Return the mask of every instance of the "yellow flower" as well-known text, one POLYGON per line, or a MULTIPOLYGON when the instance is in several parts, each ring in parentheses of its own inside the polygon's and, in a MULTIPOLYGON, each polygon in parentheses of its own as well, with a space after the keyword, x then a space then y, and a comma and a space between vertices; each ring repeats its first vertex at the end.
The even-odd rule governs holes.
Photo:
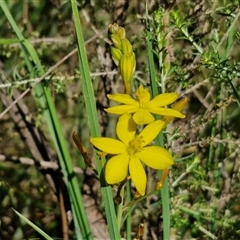
POLYGON ((138 136, 136 133, 136 124, 129 113, 124 113, 120 117, 116 127, 116 132, 119 140, 105 137, 99 138, 91 138, 90 141, 94 146, 105 153, 115 155, 109 159, 106 165, 105 172, 105 177, 108 184, 113 184, 121 182, 129 173, 134 184, 137 190, 141 195, 145 194, 147 180, 145 171, 142 163, 154 169, 164 169, 173 164, 173 159, 170 153, 165 148, 158 146, 145 146, 153 141, 158 134, 162 129, 165 123, 160 120, 155 121, 145 127, 138 136))
POLYGON ((174 102, 178 97, 178 93, 168 93, 160 94, 151 100, 150 94, 148 90, 141 85, 136 92, 137 100, 127 94, 119 94, 119 93, 112 95, 111 94, 107 95, 109 99, 113 100, 120 103, 125 104, 123 105, 116 106, 105 109, 108 113, 118 114, 122 114, 126 112, 129 113, 134 113, 133 118, 134 122, 139 125, 148 124, 155 120, 152 114, 155 114, 163 116, 169 116, 173 117, 184 118, 185 115, 176 110, 163 107, 174 102))

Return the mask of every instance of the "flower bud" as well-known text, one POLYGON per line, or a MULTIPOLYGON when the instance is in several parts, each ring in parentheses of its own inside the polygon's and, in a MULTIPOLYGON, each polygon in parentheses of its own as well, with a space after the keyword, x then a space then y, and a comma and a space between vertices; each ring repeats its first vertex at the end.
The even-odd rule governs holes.
MULTIPOLYGON (((181 98, 180 100, 173 105, 172 109, 180 112, 184 109, 188 102, 187 98, 181 98)), ((165 126, 172 120, 175 118, 171 116, 164 116, 162 120, 165 121, 165 126)))
POLYGON ((118 49, 112 46, 110 48, 110 53, 111 51, 112 58, 114 62, 118 67, 119 63, 119 62, 122 56, 122 52, 118 49))
POLYGON ((121 27, 120 27, 115 23, 108 26, 110 27, 108 28, 109 32, 109 36, 112 41, 114 46, 120 50, 121 50, 121 44, 122 46, 121 41, 124 37, 125 39, 125 29, 121 27))
POLYGON ((121 40, 122 49, 121 49, 123 54, 124 54, 128 53, 132 51, 132 46, 129 41, 128 39, 124 38, 121 40))
POLYGON ((119 65, 121 75, 124 81, 129 83, 131 81, 135 67, 136 62, 135 61, 135 56, 133 52, 130 52, 132 53, 123 54, 120 60, 119 65))
POLYGON ((173 105, 172 109, 179 111, 179 112, 183 110, 187 104, 188 102, 187 98, 181 98, 180 100, 173 105))
POLYGON ((126 91, 129 95, 130 94, 131 86, 131 81, 134 71, 135 71, 136 61, 134 52, 132 50, 132 46, 128 39, 125 38, 125 29, 121 27, 120 27, 115 23, 110 25, 109 26, 109 36, 113 43, 113 46, 110 47, 110 51, 114 62, 117 66, 119 66, 120 73, 125 83, 126 91))
POLYGON ((123 27, 119 27, 118 24, 114 23, 115 24, 110 24, 108 30, 110 34, 111 36, 111 34, 115 34, 119 36, 121 38, 119 39, 125 38, 125 29, 123 27))
POLYGON ((121 39, 118 34, 111 34, 110 37, 113 43, 114 47, 115 47, 120 50, 121 50, 122 46, 122 42, 121 39))
POLYGON ((164 184, 164 182, 167 176, 168 176, 169 170, 168 168, 164 169, 163 169, 161 178, 159 182, 157 182, 156 186, 156 190, 161 190, 164 184))
POLYGON ((113 33, 117 32, 119 27, 118 24, 114 23, 115 24, 110 24, 108 28, 109 33, 113 33))
POLYGON ((123 27, 119 27, 118 30, 118 34, 121 39, 125 38, 125 29, 123 27))

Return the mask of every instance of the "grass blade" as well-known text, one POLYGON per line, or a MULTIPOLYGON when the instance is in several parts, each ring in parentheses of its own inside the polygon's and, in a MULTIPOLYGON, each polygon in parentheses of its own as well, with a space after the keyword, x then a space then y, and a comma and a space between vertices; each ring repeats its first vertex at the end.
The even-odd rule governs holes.
POLYGON ((24 221, 34 229, 46 239, 49 240, 53 240, 53 238, 52 238, 43 231, 37 226, 33 223, 20 213, 14 209, 12 210, 24 221))
MULTIPOLYGON (((76 176, 73 171, 72 161, 69 153, 67 144, 65 140, 59 120, 57 114, 56 110, 51 94, 50 89, 46 86, 42 86, 41 84, 37 84, 35 88, 37 98, 43 110, 45 118, 57 152, 59 157, 60 165, 63 171, 64 177, 66 181, 71 201, 75 227, 75 233, 78 239, 92 239, 92 237, 83 202, 76 176)), ((8 9, 7 5, 5 1, 0 1, 0 5, 3 11, 15 33, 20 41, 27 66, 30 73, 31 78, 45 74, 40 62, 40 60, 34 48, 30 42, 25 39, 17 25, 8 9), (33 66, 31 60, 34 62, 35 66, 33 66)))
MULTIPOLYGON (((80 71, 81 75, 83 92, 85 100, 86 107, 91 135, 93 137, 100 136, 100 130, 99 126, 95 100, 91 79, 90 74, 86 53, 82 31, 76 0, 71 0, 74 21, 75 27, 78 46, 79 62, 80 71)), ((118 227, 117 222, 113 200, 112 191, 111 187, 107 186, 104 179, 103 174, 102 162, 97 160, 100 158, 96 154, 97 163, 98 175, 99 173, 102 189, 101 187, 102 193, 103 201, 106 213, 107 223, 108 221, 108 227, 111 239, 121 239, 118 227)), ((104 162, 106 160, 100 159, 104 162)))

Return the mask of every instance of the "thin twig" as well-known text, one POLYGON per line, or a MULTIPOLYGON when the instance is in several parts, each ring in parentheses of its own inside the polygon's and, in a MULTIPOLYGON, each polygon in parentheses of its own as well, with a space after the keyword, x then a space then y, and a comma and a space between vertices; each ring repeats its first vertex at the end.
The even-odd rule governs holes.
MULTIPOLYGON (((60 38, 50 38, 44 37, 42 38, 38 38, 30 40, 30 41, 32 44, 43 43, 49 44, 51 43, 68 44, 70 44, 72 39, 72 38, 69 37, 63 38, 64 37, 60 38)), ((16 47, 20 47, 21 44, 19 43, 11 43, 13 44, 9 44, 10 49, 11 48, 16 47)))
MULTIPOLYGON (((0 161, 6 161, 10 162, 19 163, 27 165, 36 165, 43 169, 52 169, 56 170, 59 169, 59 165, 55 162, 43 161, 37 162, 39 161, 34 161, 33 159, 25 157, 19 157, 15 156, 9 157, 0 154, 0 161)), ((77 174, 83 174, 83 170, 82 169, 78 167, 74 167, 74 172, 77 174)))
MULTIPOLYGON (((0 84, 0 88, 7 88, 15 86, 27 84, 32 82, 41 81, 41 80, 40 76, 39 78, 25 79, 20 81, 16 81, 12 83, 8 82, 9 83, 0 84)), ((72 80, 78 76, 76 75, 72 75, 74 76, 67 76, 69 77, 62 76, 46 77, 45 80, 55 80, 62 81, 66 79, 68 80, 72 80)), ((113 75, 118 74, 118 71, 102 71, 104 72, 100 72, 90 73, 90 76, 93 77, 109 75, 113 75)))
POLYGON ((0 114, 0 120, 12 107, 32 89, 37 84, 41 81, 52 72, 60 65, 65 61, 71 56, 77 52, 77 48, 76 48, 72 51, 57 63, 53 66, 49 68, 47 72, 42 75, 37 81, 33 83, 33 85, 29 87, 17 98, 0 114))
POLYGON ((61 189, 60 187, 59 196, 59 201, 61 216, 62 222, 62 226, 63 240, 69 240, 69 231, 67 217, 66 208, 65 208, 63 192, 62 193, 61 189))
POLYGON ((194 90, 198 88, 206 83, 207 83, 209 82, 209 78, 207 78, 202 81, 196 84, 192 87, 188 89, 187 90, 182 92, 181 95, 182 96, 184 96, 190 93, 194 90))

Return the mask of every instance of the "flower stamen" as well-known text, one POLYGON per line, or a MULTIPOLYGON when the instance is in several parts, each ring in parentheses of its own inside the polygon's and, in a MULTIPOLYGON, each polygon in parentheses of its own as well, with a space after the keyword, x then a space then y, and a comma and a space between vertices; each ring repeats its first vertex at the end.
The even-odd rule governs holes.
POLYGON ((137 137, 139 136, 136 137, 132 140, 130 141, 128 146, 127 151, 129 154, 129 155, 133 156, 134 155, 142 150, 142 147, 144 143, 144 140, 142 136, 137 137))

